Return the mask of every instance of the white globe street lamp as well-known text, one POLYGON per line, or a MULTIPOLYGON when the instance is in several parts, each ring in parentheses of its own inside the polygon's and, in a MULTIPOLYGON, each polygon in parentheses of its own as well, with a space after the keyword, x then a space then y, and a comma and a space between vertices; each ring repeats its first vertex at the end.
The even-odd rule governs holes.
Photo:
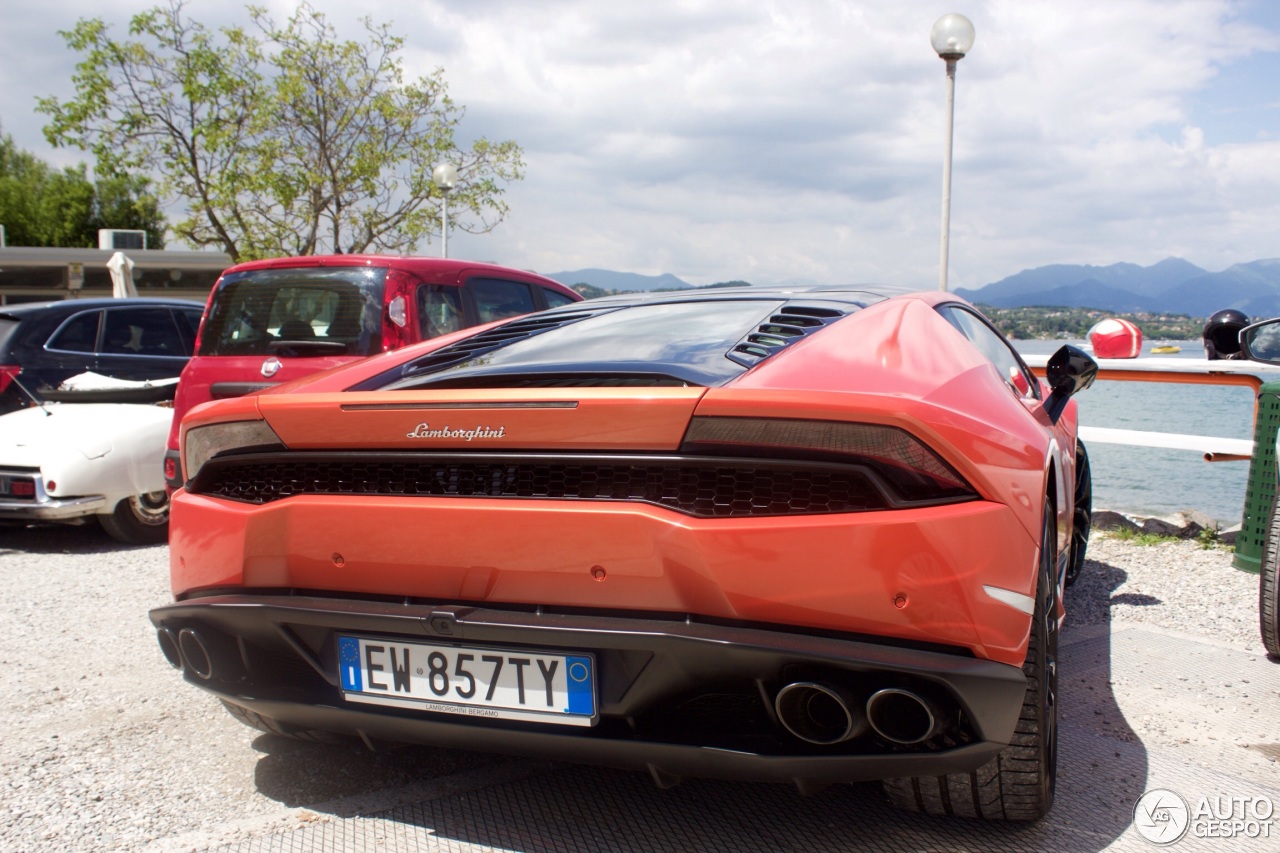
POLYGON ((441 189, 442 199, 441 258, 447 258, 448 206, 448 195, 457 185, 458 174, 456 167, 449 163, 442 163, 435 167, 432 174, 432 180, 441 189))
POLYGON ((966 16, 953 13, 945 15, 936 21, 931 30, 930 37, 933 48, 946 63, 948 105, 947 110, 946 140, 943 181, 939 290, 946 291, 949 260, 949 233, 954 107, 955 73, 957 63, 972 48, 975 38, 975 28, 966 16))

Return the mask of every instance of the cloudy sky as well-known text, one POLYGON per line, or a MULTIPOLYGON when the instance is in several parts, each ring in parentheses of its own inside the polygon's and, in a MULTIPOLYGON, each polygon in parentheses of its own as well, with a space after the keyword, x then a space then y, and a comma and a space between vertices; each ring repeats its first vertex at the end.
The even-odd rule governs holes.
MULTIPOLYGON (((1280 2, 1262 0, 967 0, 963 2, 764 0, 417 0, 410 2, 313 0, 342 32, 357 36, 359 14, 393 23, 406 38, 405 67, 416 75, 443 66, 453 99, 468 108, 462 135, 516 140, 524 149, 528 177, 508 188, 509 218, 488 236, 451 236, 449 253, 549 272, 595 267, 649 274, 672 273, 696 285, 741 278, 756 283, 876 281, 935 287, 937 282, 946 93, 944 68, 927 41, 932 22, 946 12, 962 12, 977 26, 977 44, 958 67, 950 274, 952 287, 979 287, 1025 268, 1051 264, 1151 263, 1176 255, 1211 270, 1280 254, 1280 2)), ((96 15, 124 30, 129 16, 147 5, 116 0, 61 0, 8 9, 0 39, 0 125, 21 146, 61 164, 84 159, 80 152, 48 149, 33 105, 39 95, 68 96, 75 57, 56 34, 83 16, 96 15)), ((248 22, 242 8, 221 0, 188 0, 188 15, 208 25, 248 22)), ((282 21, 294 3, 271 0, 265 4, 282 21)))

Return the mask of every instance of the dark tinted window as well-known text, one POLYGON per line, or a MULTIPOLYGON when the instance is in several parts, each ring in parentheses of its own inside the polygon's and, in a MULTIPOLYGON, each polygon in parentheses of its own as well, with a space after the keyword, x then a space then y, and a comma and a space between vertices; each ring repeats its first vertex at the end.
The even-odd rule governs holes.
POLYGON ((101 312, 96 310, 73 315, 56 331, 47 344, 48 349, 77 352, 94 352, 96 347, 99 323, 101 312))
MULTIPOLYGON (((391 388, 408 388, 440 383, 464 384, 506 375, 540 373, 578 374, 591 373, 636 374, 661 374, 699 385, 716 385, 740 375, 746 368, 726 356, 741 339, 776 312, 784 303, 768 300, 647 304, 608 310, 499 345, 465 361, 395 383, 391 388)), ((499 328, 503 330, 541 318, 550 324, 557 314, 541 314, 499 328)))
POLYGON ((531 286, 525 283, 493 279, 472 278, 467 282, 467 286, 474 296, 479 323, 486 323, 536 311, 531 286))
POLYGON ((459 330, 467 326, 464 316, 461 289, 454 286, 426 285, 418 288, 417 299, 419 330, 420 339, 428 339, 459 330))
POLYGON ((106 310, 103 342, 101 352, 114 355, 135 355, 185 357, 190 356, 190 349, 186 347, 172 312, 166 307, 148 308, 115 308, 106 310))
POLYGON ((190 309, 176 309, 174 313, 181 333, 184 339, 184 348, 189 355, 194 349, 194 343, 197 335, 203 309, 195 308, 190 309))
POLYGON ((575 301, 568 296, 556 291, 547 288, 543 288, 543 292, 548 308, 553 308, 572 303, 575 301))
POLYGON ((213 297, 199 355, 310 355, 333 354, 371 355, 381 350, 385 269, 361 267, 305 268, 251 271, 225 276, 213 297))
POLYGON ((943 315, 960 331, 992 362, 1005 380, 1020 396, 1039 397, 1039 384, 1007 341, 977 315, 961 307, 950 305, 941 309, 943 315))

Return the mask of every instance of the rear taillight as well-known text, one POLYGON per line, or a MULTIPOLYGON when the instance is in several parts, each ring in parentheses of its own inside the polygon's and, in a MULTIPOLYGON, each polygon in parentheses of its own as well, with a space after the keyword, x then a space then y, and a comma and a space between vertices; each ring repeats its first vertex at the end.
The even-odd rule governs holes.
POLYGON ((189 479, 194 480, 206 462, 219 455, 226 453, 283 450, 285 446, 278 436, 264 420, 215 423, 186 430, 182 440, 182 465, 189 479))
POLYGON ((0 365, 0 393, 5 392, 21 371, 21 365, 0 365))
POLYGON ((15 479, 10 481, 10 494, 15 497, 33 497, 37 494, 34 480, 22 479, 15 479))
POLYGON ((388 351, 402 347, 411 342, 408 325, 409 321, 410 305, 416 288, 420 283, 419 279, 411 274, 401 270, 393 269, 388 271, 385 281, 386 316, 383 323, 383 350, 388 351))
POLYGON ((694 417, 681 448, 683 453, 758 458, 783 458, 861 466, 868 470, 896 502, 910 504, 957 501, 977 497, 975 490, 952 468, 933 451, 905 430, 884 425, 822 421, 725 417, 694 417))

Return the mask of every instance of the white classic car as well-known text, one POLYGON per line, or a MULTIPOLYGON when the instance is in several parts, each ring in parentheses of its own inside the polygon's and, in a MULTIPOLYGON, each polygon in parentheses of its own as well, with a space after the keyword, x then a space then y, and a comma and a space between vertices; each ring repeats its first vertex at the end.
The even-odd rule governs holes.
MULTIPOLYGON (((93 402, 46 402, 0 416, 0 522, 81 522, 94 517, 111 537, 130 544, 153 544, 167 541, 168 505, 161 464, 173 413, 171 406, 139 403, 93 402)), ((127 382, 135 388, 78 388, 72 385, 63 398, 89 400, 147 397, 155 386, 127 382)))

